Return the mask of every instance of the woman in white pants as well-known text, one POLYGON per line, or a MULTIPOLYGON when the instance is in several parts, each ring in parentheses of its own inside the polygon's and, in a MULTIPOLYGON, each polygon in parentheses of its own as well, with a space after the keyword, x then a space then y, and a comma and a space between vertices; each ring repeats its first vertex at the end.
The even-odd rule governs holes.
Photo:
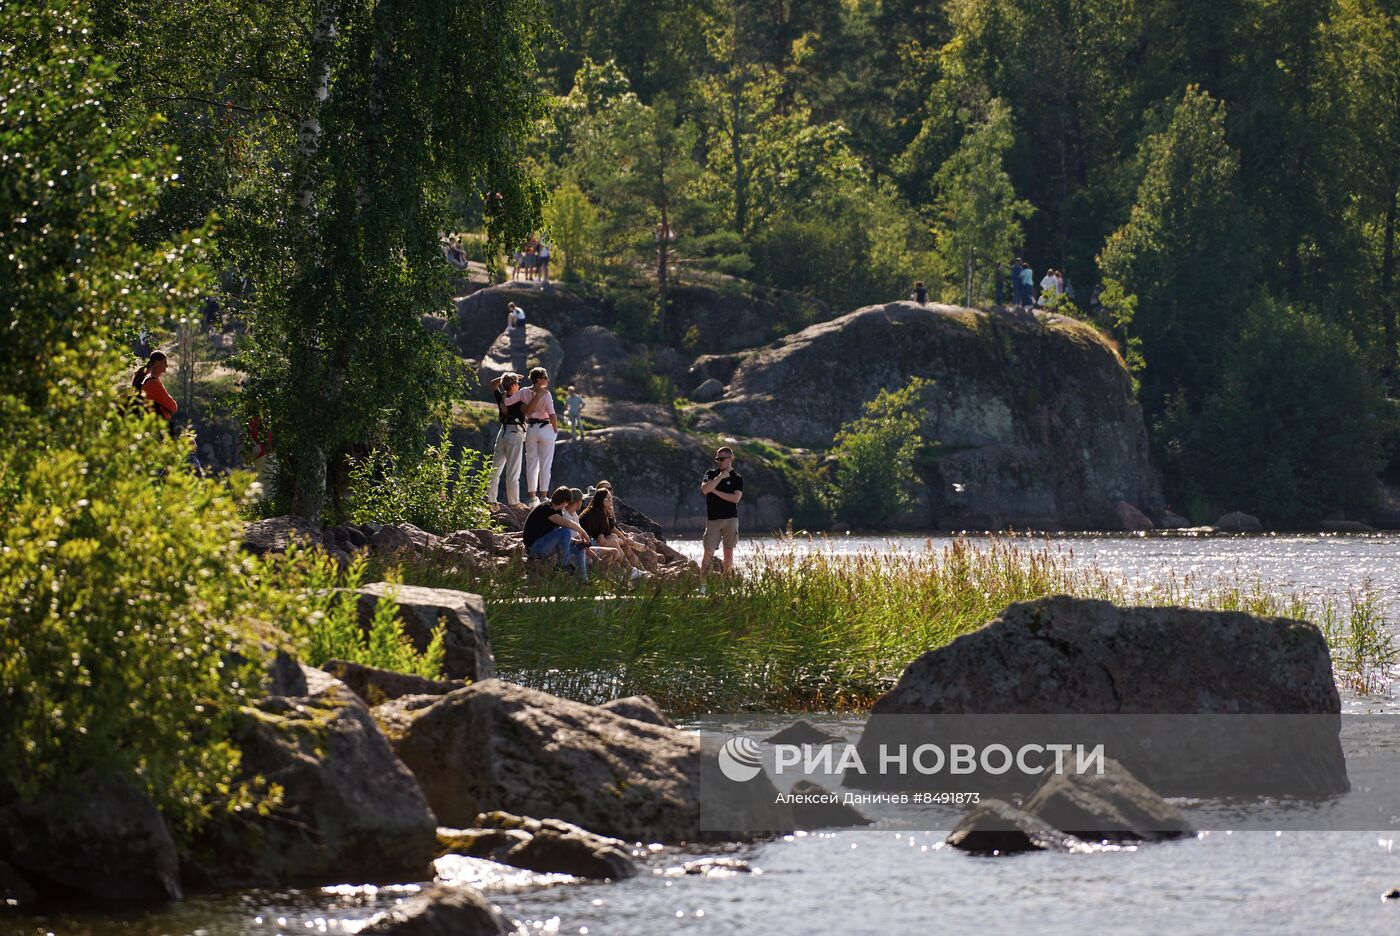
POLYGON ((491 385, 497 405, 500 428, 496 439, 488 491, 488 503, 499 504, 498 495, 503 476, 506 502, 512 506, 520 504, 519 486, 525 438, 524 391, 520 386, 520 374, 509 373, 493 380, 491 385))
POLYGON ((524 458, 526 495, 534 498, 535 503, 548 501, 552 463, 557 432, 557 419, 547 371, 541 367, 535 367, 529 374, 531 386, 525 393, 526 436, 524 458))

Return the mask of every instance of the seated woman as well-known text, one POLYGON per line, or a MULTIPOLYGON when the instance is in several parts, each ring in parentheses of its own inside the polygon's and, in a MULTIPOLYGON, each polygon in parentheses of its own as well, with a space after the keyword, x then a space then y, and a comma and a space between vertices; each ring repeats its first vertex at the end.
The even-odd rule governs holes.
POLYGON ((580 525, 599 546, 615 549, 623 560, 632 568, 634 578, 644 572, 637 559, 637 546, 632 540, 617 524, 614 512, 610 484, 602 481, 594 493, 588 507, 579 517, 580 525))
POLYGON ((625 561, 624 553, 620 548, 601 542, 582 523, 582 514, 588 514, 588 510, 582 510, 584 496, 581 490, 574 488, 571 492, 571 501, 566 509, 567 515, 581 528, 592 543, 588 550, 588 557, 598 563, 599 568, 604 569, 625 561))

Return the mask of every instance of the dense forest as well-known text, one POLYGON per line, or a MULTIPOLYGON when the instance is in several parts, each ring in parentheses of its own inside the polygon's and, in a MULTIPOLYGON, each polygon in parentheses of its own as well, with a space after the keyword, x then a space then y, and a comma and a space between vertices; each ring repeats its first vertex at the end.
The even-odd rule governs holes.
MULTIPOLYGON (((604 291, 627 288, 647 296, 636 330, 682 345, 688 323, 670 318, 667 290, 677 279, 730 277, 817 297, 840 311, 904 296, 923 279, 936 299, 986 307, 1004 299, 1011 260, 1062 273, 1070 290, 1058 307, 1110 332, 1133 371, 1170 502, 1193 518, 1244 505, 1280 525, 1373 506, 1399 446, 1388 401, 1397 355, 1396 210, 1400 192, 1400 10, 1388 0, 940 0, 589 0, 304 0, 300 2, 111 0, 100 4, 10 3, 7 70, 50 55, 49 41, 15 45, 25 9, 79 17, 114 155, 177 168, 128 222, 143 250, 194 240, 205 280, 196 300, 107 316, 118 337, 151 320, 174 321, 203 303, 248 325, 239 405, 278 436, 278 506, 312 517, 341 510, 349 455, 376 447, 417 454, 425 429, 471 378, 419 319, 444 307, 449 270, 441 261, 441 237, 455 235, 492 269, 532 233, 542 233, 558 253, 555 274, 604 291)), ((19 371, 53 334, 11 329, 4 354, 19 371)))
POLYGON ((1213 505, 1248 504, 1284 523, 1370 501, 1389 443, 1389 410, 1381 398, 1393 380, 1397 345, 1396 212, 1400 189, 1400 5, 1372 0, 1230 0, 1208 4, 1167 0, 972 0, 792 3, 784 1, 557 3, 551 11, 556 40, 540 51, 542 82, 556 98, 531 157, 552 195, 555 238, 583 253, 655 255, 652 228, 668 215, 677 257, 853 307, 905 294, 912 279, 931 280, 943 300, 990 305, 1014 257, 1063 272, 1076 292, 1072 312, 1111 330, 1140 376, 1140 395, 1172 500, 1199 517, 1213 505))

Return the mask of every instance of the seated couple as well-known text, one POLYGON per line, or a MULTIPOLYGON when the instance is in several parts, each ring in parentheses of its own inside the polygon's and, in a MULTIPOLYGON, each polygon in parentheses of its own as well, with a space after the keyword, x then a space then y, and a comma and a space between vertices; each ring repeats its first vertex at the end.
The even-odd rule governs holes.
POLYGON ((524 524, 523 540, 527 555, 536 558, 555 557, 560 568, 570 568, 586 582, 590 559, 604 569, 621 564, 631 568, 631 578, 644 574, 636 562, 636 545, 617 525, 612 512, 611 485, 601 481, 594 493, 587 509, 582 509, 584 493, 576 488, 558 487, 548 501, 532 508, 524 524))

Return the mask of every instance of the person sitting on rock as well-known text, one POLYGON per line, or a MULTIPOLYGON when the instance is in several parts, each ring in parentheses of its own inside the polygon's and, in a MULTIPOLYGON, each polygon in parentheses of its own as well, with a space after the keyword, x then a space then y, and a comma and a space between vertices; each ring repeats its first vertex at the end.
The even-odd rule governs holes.
POLYGON ((527 556, 535 558, 555 557, 559 568, 572 568, 582 580, 587 581, 588 548, 592 541, 580 525, 565 513, 573 498, 571 488, 561 486, 552 493, 549 500, 534 507, 526 517, 523 530, 523 542, 527 556), (574 536, 576 532, 581 538, 581 543, 575 545, 574 536))
POLYGON ((610 487, 603 487, 609 482, 601 482, 595 489, 588 506, 579 516, 580 524, 598 546, 616 550, 622 560, 631 567, 631 578, 640 577, 644 572, 636 558, 636 545, 618 525, 613 511, 610 487))
POLYGON ((571 499, 566 511, 567 516, 581 527, 592 542, 592 545, 584 544, 587 549, 589 559, 599 564, 599 568, 606 569, 623 560, 623 554, 620 549, 599 544, 581 523, 581 514, 583 510, 584 493, 580 489, 570 488, 571 499))
POLYGON ((524 310, 512 301, 508 303, 507 308, 508 315, 507 330, 514 328, 523 328, 526 323, 526 316, 524 310))
POLYGON ((914 285, 914 290, 913 297, 916 302, 921 305, 926 305, 928 293, 925 283, 922 281, 916 281, 914 285))

